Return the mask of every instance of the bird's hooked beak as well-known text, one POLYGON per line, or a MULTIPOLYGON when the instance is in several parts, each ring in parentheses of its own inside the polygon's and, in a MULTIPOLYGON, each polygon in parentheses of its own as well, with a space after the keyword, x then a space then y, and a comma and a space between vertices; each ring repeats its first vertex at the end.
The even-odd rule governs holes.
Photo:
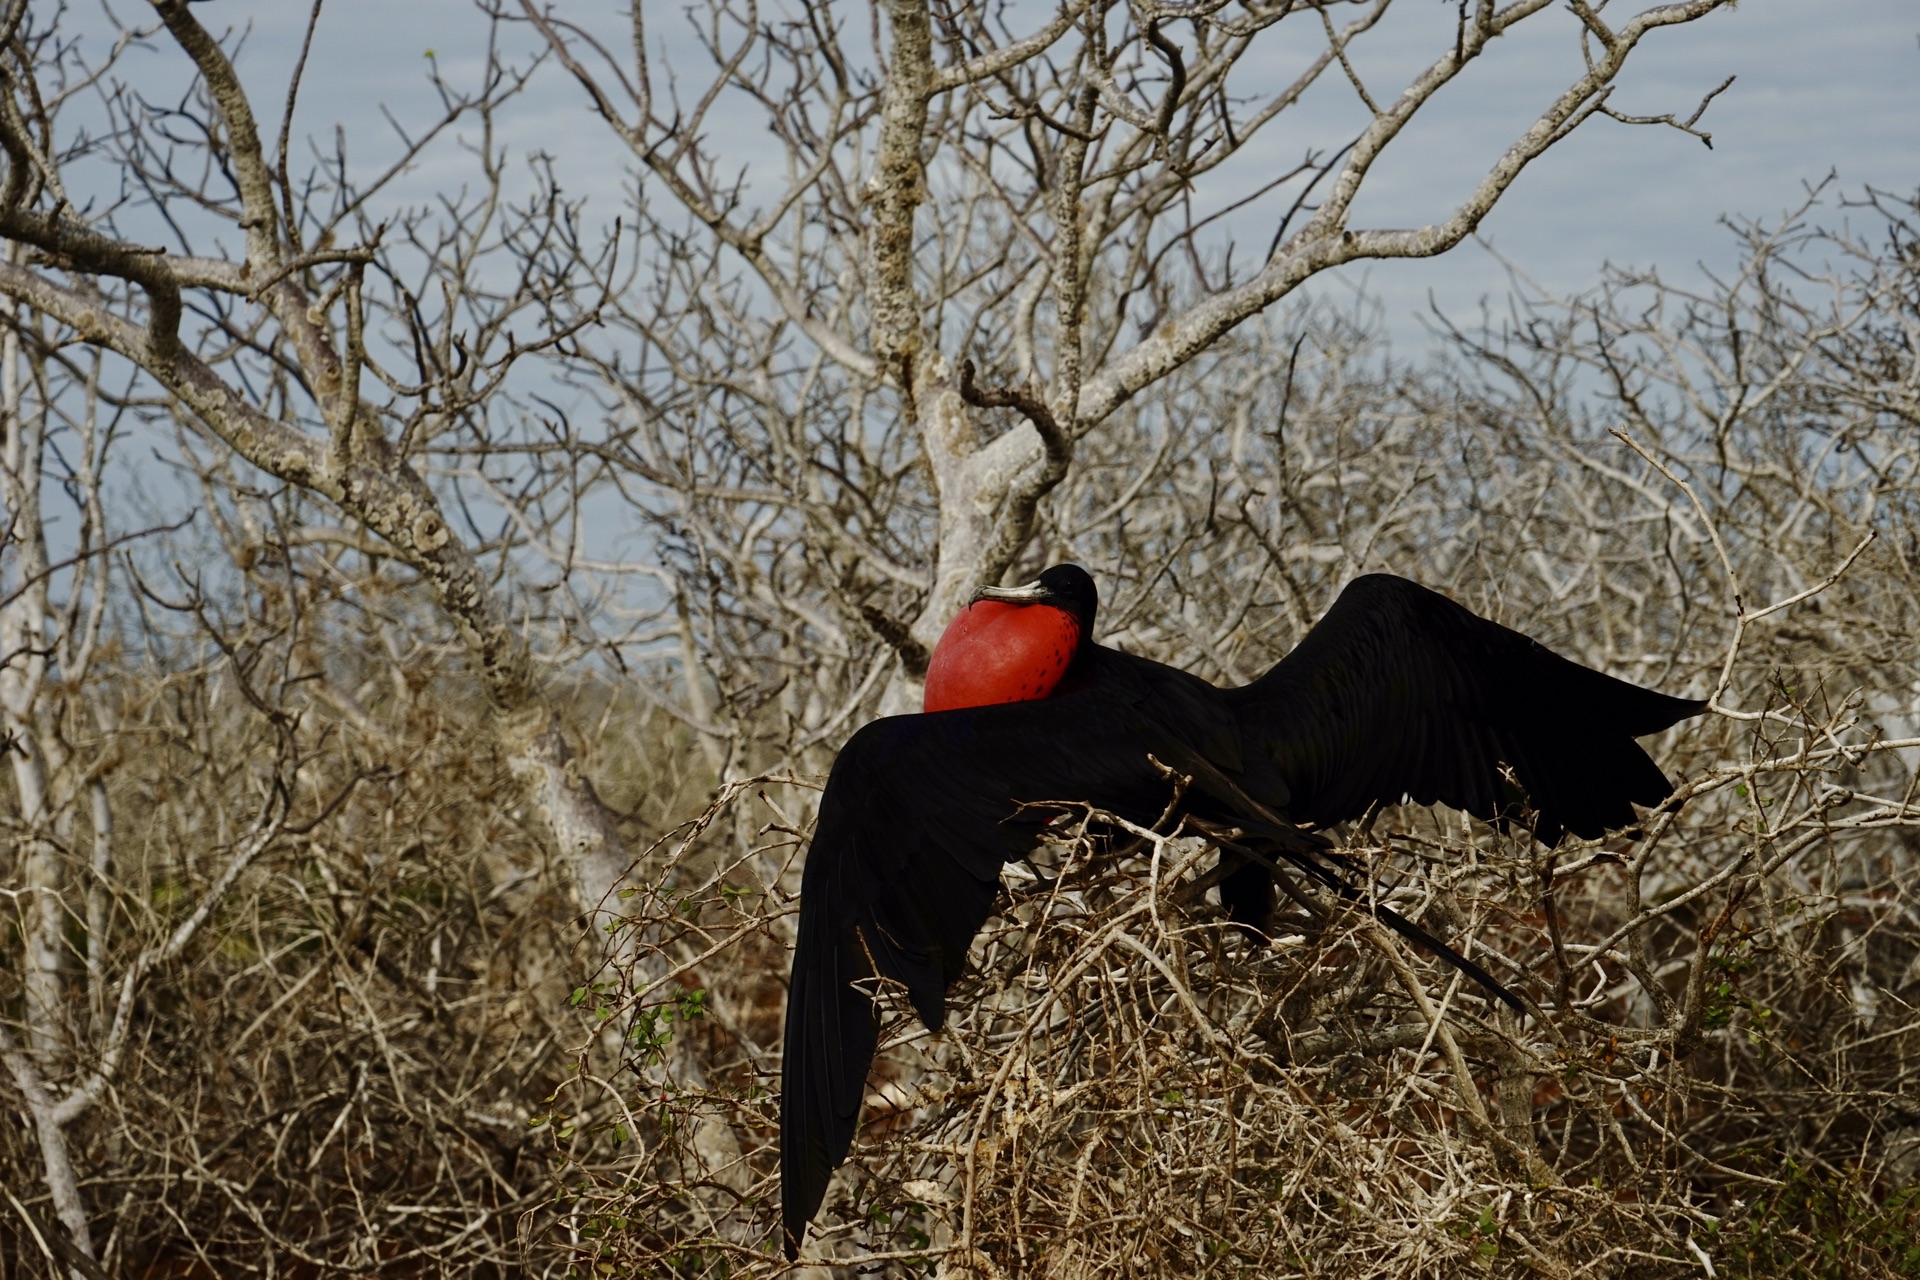
POLYGON ((1045 602, 1051 598, 1050 591, 1038 580, 1021 586, 1008 588, 989 586, 976 591, 968 604, 991 600, 1021 604, 1033 604, 1045 602))

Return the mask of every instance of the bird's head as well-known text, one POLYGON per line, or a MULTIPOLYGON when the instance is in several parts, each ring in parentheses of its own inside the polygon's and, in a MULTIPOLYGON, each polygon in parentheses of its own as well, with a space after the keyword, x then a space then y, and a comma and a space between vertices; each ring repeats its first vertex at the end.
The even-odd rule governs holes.
POLYGON ((1051 566, 1034 582, 1014 588, 983 587, 948 627, 935 649, 928 668, 923 709, 930 712, 1045 698, 1054 691, 1091 635, 1098 604, 1098 592, 1091 575, 1075 564, 1051 566))
POLYGON ((1033 582, 1017 587, 983 587, 975 593, 972 602, 993 601, 1022 605, 1040 605, 1065 611, 1079 621, 1083 632, 1090 633, 1098 604, 1097 588, 1090 574, 1078 565, 1068 563, 1049 567, 1033 582))

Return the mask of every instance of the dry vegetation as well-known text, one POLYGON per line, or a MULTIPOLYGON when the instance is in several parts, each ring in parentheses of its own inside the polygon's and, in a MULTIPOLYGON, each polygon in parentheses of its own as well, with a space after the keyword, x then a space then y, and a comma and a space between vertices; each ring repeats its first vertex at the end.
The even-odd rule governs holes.
MULTIPOLYGON (((196 89, 168 105, 63 31, 64 11, 0 2, 0 359, 6 523, 0 530, 0 1060, 0 1276, 776 1275, 773 1125, 792 896, 820 773, 860 719, 914 701, 916 657, 972 584, 1070 557, 1100 578, 1106 640, 1229 682, 1283 654, 1354 573, 1403 572, 1622 677, 1715 699, 1717 711, 1650 744, 1681 788, 1639 839, 1547 850, 1444 813, 1391 810, 1346 838, 1383 898, 1461 945, 1533 1004, 1523 1020, 1304 885, 1270 946, 1226 928, 1206 896, 1211 853, 1176 826, 1101 848, 1069 825, 1009 886, 940 1038, 894 1007, 864 1130, 810 1245, 813 1274, 1337 1275, 1920 1275, 1920 804, 1920 208, 1898 197, 1745 230, 1740 273, 1698 295, 1622 274, 1579 301, 1536 300, 1422 367, 1392 363, 1355 318, 1271 303, 1335 261, 1443 251, 1518 177, 1495 169, 1429 238, 1346 225, 1353 194, 1407 117, 1381 112, 1262 195, 1285 214, 1266 260, 1233 259, 1185 193, 1323 76, 1339 88, 1388 3, 1202 5, 1139 30, 1126 7, 1070 4, 1036 47, 989 23, 900 0, 877 46, 817 21, 757 26, 715 6, 711 110, 762 110, 794 158, 792 190, 754 196, 643 74, 532 6, 488 11, 500 46, 402 149, 407 162, 513 108, 527 69, 500 50, 524 36, 585 89, 653 199, 609 248, 544 170, 527 198, 491 152, 459 194, 415 208, 332 152, 302 171, 188 5, 159 0, 149 42, 192 64, 196 89), (1226 87, 1240 58, 1281 24, 1325 43, 1296 86, 1252 109, 1226 87), (966 354, 1007 409, 970 411, 957 381, 966 354)), ((1548 111, 1539 150, 1592 116, 1645 25, 1522 0, 1497 21, 1559 16, 1594 58, 1548 111)), ((1408 114, 1493 46, 1493 5, 1450 16, 1408 114)))
MULTIPOLYGON (((499 797, 506 771, 486 741, 474 737, 472 695, 421 666, 367 669, 362 653, 331 651, 309 618, 339 602, 301 583, 277 602, 249 598, 231 617, 166 608, 160 589, 147 601, 149 626, 101 661, 87 687, 42 698, 39 728, 64 734, 75 759, 98 773, 100 827, 81 817, 57 835, 52 855, 111 875, 75 886, 89 929, 69 925, 68 992, 41 1060, 55 1079, 84 1081, 125 1019, 125 1051, 93 1104, 67 1127, 80 1192, 92 1209, 100 1263, 110 1275, 329 1274, 393 1263, 405 1274, 517 1273, 516 1219, 548 1198, 552 1184, 525 1141, 526 1098, 551 1085, 557 1054, 579 1034, 564 1011, 565 977, 584 960, 572 906, 556 895, 540 840, 499 797), (175 956, 155 954, 208 901, 214 909, 175 956), (219 878, 245 861, 223 896, 219 878)), ((51 1275, 45 1252, 65 1239, 41 1190, 44 1152, 19 1120, 0 1128, 2 1179, 36 1227, 12 1218, 0 1235, 6 1275, 51 1275)), ((7 882, 20 886, 31 830, 9 811, 7 882)), ((32 899, 10 893, 11 938, 30 936, 32 899)), ((17 1011, 22 994, 10 970, 6 997, 17 1011)))
MULTIPOLYGON (((1348 840, 1390 902, 1458 940, 1537 1009, 1518 1022, 1452 973, 1307 890, 1273 946, 1252 946, 1205 903, 1207 849, 1170 828, 1116 853, 1068 837, 1040 856, 1040 876, 1009 872, 1010 907, 983 939, 945 1035, 930 1038, 899 1000, 851 1170, 835 1185, 815 1254, 892 1271, 1062 1276, 1547 1274, 1908 1276, 1920 1271, 1920 1114, 1911 1097, 1920 1048, 1920 835, 1914 690, 1920 621, 1913 492, 1920 385, 1912 208, 1882 200, 1865 241, 1788 228, 1745 233, 1751 257, 1727 288, 1699 299, 1627 276, 1578 306, 1538 305, 1499 335, 1466 339, 1448 371, 1389 369, 1351 328, 1323 324, 1247 357, 1246 373, 1141 410, 1141 436, 1065 485, 1032 561, 1072 557, 1103 568, 1117 642, 1229 679, 1263 669, 1354 571, 1385 565, 1412 573, 1593 663, 1669 689, 1714 692, 1721 713, 1650 743, 1681 787, 1640 840, 1546 849, 1441 812, 1390 811, 1348 840), (1113 500, 1138 478, 1125 456, 1173 458, 1119 515, 1113 500)), ((680 871, 643 919, 676 966, 667 989, 612 986, 591 996, 651 1054, 672 1027, 709 1063, 710 1090, 634 1091, 590 1052, 555 1104, 597 1257, 687 1276, 775 1272, 772 1150, 746 1153, 751 1176, 705 1166, 673 1140, 703 1110, 761 1137, 771 1134, 779 990, 756 976, 778 963, 787 900, 755 875, 795 860, 803 798, 783 783, 741 783, 670 851, 680 871), (728 822, 751 824, 758 844, 715 841, 728 822)))

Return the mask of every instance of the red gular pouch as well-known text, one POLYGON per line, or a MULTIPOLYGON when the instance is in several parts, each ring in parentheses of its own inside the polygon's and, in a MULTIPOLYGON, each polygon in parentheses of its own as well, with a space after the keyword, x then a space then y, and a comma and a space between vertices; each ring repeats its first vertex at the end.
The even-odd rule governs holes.
POLYGON ((925 683, 923 711, 932 712, 1047 698, 1066 675, 1081 641, 1081 623, 1070 611, 1053 605, 981 599, 962 610, 944 632, 931 657, 925 683))

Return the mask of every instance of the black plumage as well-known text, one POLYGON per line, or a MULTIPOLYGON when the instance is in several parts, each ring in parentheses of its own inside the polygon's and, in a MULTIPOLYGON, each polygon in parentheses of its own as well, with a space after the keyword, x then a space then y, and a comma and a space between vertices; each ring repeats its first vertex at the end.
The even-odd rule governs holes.
MULTIPOLYGON (((1062 685, 1047 699, 876 720, 853 734, 832 768, 805 869, 786 1020, 781 1126, 784 1229, 790 1258, 852 1140, 877 1040, 878 1016, 863 981, 877 973, 904 985, 921 1020, 933 1031, 943 1026, 946 990, 963 970, 971 940, 993 910, 1002 864, 1030 852, 1048 815, 1020 802, 1077 801, 1147 824, 1164 812, 1172 786, 1149 756, 1195 779, 1183 803, 1193 812, 1247 825, 1252 804, 1317 828, 1358 817, 1376 802, 1442 803, 1488 820, 1517 814, 1521 798, 1500 771, 1509 766, 1545 844, 1569 832, 1588 839, 1635 823, 1634 805, 1658 805, 1672 788, 1635 740, 1699 712, 1705 704, 1649 691, 1582 666, 1405 579, 1372 574, 1355 580, 1295 649, 1259 681, 1227 690, 1170 667, 1085 641, 1062 685)), ((1092 634, 1093 582, 1075 566, 1058 566, 1041 579, 1057 604, 1083 614, 1082 636, 1092 634)), ((1250 864, 1229 875, 1221 889, 1237 919, 1256 918, 1271 891, 1268 868, 1250 864)))

